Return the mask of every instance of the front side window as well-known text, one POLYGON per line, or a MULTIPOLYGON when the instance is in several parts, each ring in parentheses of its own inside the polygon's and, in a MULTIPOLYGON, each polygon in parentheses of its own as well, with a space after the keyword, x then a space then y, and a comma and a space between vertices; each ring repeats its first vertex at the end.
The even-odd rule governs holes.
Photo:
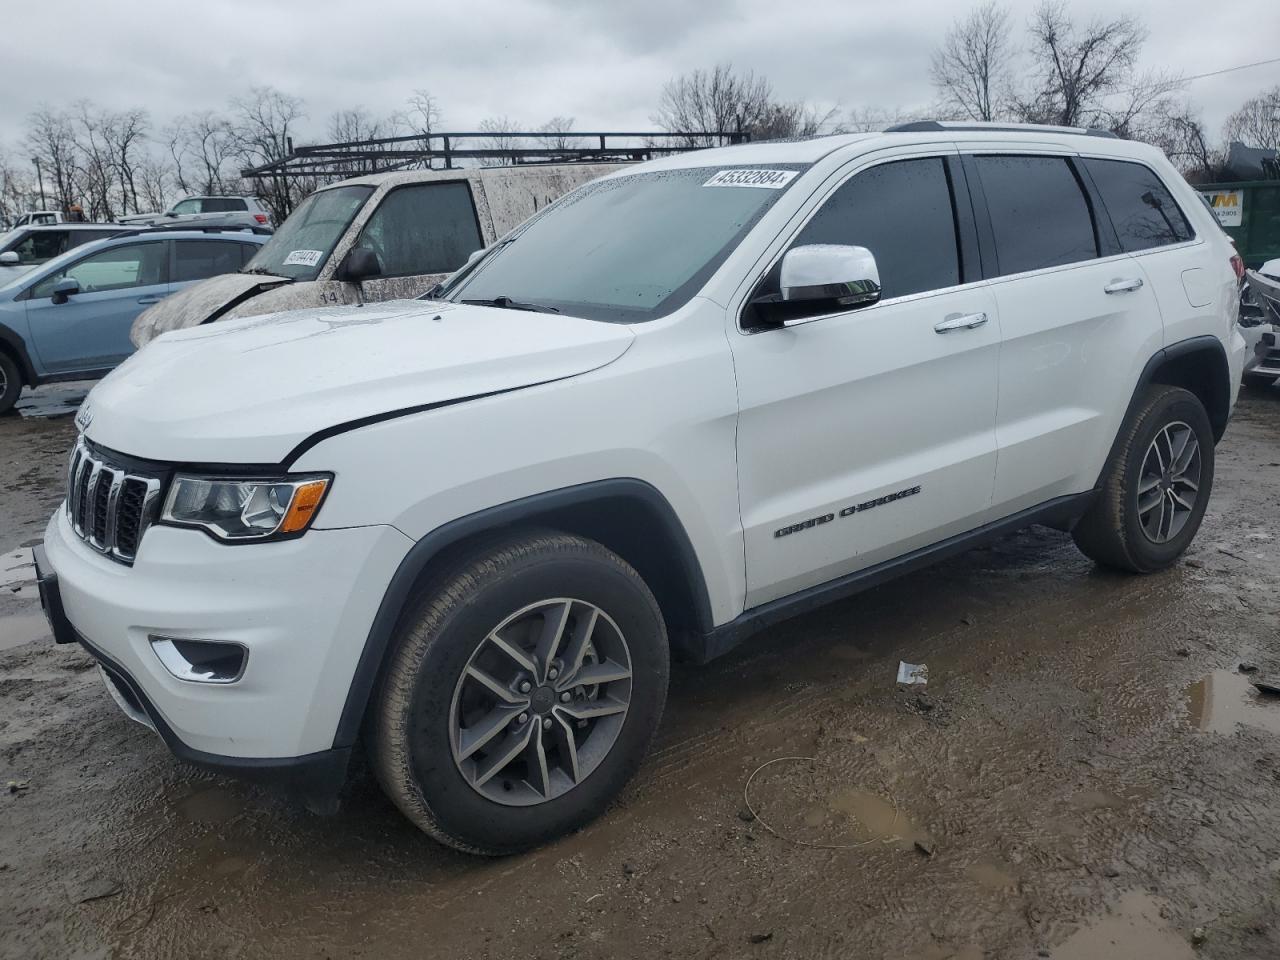
POLYGON ((316 191, 302 201, 244 269, 249 272, 258 272, 304 281, 314 280, 339 240, 375 189, 370 186, 355 185, 316 191))
POLYGON ((864 246, 876 257, 883 299, 953 286, 960 282, 960 264, 958 242, 951 192, 942 157, 889 162, 859 173, 836 190, 803 229, 791 247, 813 244, 838 244, 864 246))
POLYGON ((182 282, 202 279, 222 274, 238 272, 242 264, 240 248, 246 245, 224 240, 180 240, 175 242, 175 260, 173 282, 182 282))
POLYGON ((189 198, 179 202, 174 206, 170 212, 177 215, 185 215, 200 213, 200 200, 197 198, 189 198))
POLYGON ((454 301, 489 301, 500 298, 552 307, 564 313, 612 322, 642 322, 670 313, 692 298, 759 219, 799 178, 804 165, 782 164, 771 169, 702 167, 635 173, 593 181, 562 197, 447 286, 443 295, 454 301))
POLYGON ((371 249, 378 257, 384 277, 450 273, 465 263, 468 256, 483 245, 470 190, 466 182, 443 182, 400 187, 389 192, 364 227, 358 245, 371 249))
POLYGON ((1173 197, 1154 171, 1142 164, 1128 161, 1093 159, 1084 159, 1084 163, 1101 196, 1124 251, 1133 252, 1190 240, 1194 236, 1189 223, 1173 197))
POLYGON ((54 231, 33 231, 8 248, 18 255, 19 263, 29 265, 41 264, 59 255, 68 249, 68 231, 58 230, 54 231))
POLYGON ((81 293, 91 293, 162 284, 166 282, 166 248, 164 242, 150 242, 116 246, 88 256, 43 279, 32 288, 31 296, 36 299, 51 296, 56 283, 63 278, 73 278, 79 282, 81 293))
POLYGON ((1084 192, 1067 160, 1061 157, 1027 156, 977 156, 975 160, 985 194, 995 241, 1000 276, 1089 260, 1098 257, 1098 247, 1091 214, 1084 192))

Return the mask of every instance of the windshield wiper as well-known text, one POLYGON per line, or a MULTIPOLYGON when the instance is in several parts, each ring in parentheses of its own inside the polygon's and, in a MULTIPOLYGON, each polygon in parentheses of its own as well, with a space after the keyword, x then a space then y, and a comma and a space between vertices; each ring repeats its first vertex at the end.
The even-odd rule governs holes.
POLYGON ((465 304, 487 306, 503 309, 509 309, 545 313, 560 313, 559 309, 552 306, 528 302, 517 301, 504 295, 489 299, 463 299, 458 302, 465 304))
POLYGON ((285 279, 290 279, 285 276, 269 270, 263 267, 256 267, 252 268, 243 268, 240 272, 248 274, 278 277, 285 279))

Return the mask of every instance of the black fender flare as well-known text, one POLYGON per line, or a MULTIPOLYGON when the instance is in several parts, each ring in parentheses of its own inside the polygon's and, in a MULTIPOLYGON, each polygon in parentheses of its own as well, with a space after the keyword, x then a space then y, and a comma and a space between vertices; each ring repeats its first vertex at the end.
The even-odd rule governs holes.
POLYGON ((26 385, 32 386, 36 385, 38 378, 24 340, 17 332, 7 325, 0 323, 0 349, 4 350, 14 356, 19 366, 21 375, 26 385))
POLYGON ((546 521, 547 516, 610 501, 625 500, 642 503, 648 509, 648 519, 655 519, 663 526, 662 535, 676 548, 671 559, 690 588, 695 629, 704 635, 713 629, 710 601, 703 572, 688 536, 673 507, 662 493, 648 482, 632 478, 617 478, 591 482, 538 494, 490 507, 454 520, 431 531, 411 547, 390 580, 366 638, 348 690, 333 741, 334 748, 351 747, 358 738, 365 712, 390 650, 395 628, 416 584, 433 560, 449 547, 481 534, 546 521))

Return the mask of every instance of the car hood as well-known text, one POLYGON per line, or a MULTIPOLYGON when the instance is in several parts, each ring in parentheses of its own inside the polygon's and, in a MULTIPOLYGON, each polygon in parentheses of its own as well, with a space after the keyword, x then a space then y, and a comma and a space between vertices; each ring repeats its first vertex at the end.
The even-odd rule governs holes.
POLYGON ((635 337, 628 327, 566 316, 417 300, 290 312, 228 321, 162 335, 96 385, 76 417, 89 439, 113 450, 145 459, 203 463, 280 463, 302 441, 327 428, 439 403, 469 399, 571 377, 603 366, 623 355, 635 337))
POLYGON ((193 284, 165 298, 139 315, 135 320, 129 336, 136 347, 141 347, 165 332, 193 327, 220 316, 241 302, 265 290, 291 282, 288 278, 254 274, 232 273, 209 278, 193 284))
POLYGON ((39 265, 35 264, 23 264, 21 265, 0 265, 0 290, 34 270, 39 265))

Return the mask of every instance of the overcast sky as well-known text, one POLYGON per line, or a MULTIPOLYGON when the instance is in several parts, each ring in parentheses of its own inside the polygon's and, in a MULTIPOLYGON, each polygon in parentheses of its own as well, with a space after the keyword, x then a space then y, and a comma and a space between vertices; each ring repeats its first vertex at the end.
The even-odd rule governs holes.
MULTIPOLYGON (((575 117, 576 129, 648 129, 663 83, 675 74, 724 61, 766 75, 780 98, 809 100, 824 106, 922 109, 932 100, 927 71, 929 57, 955 16, 970 6, 938 0, 625 0, 450 0, 202 0, 0 0, 4 5, 0 142, 19 157, 25 116, 41 103, 66 104, 86 97, 111 108, 146 107, 157 129, 179 112, 219 107, 252 85, 271 85, 305 99, 309 118, 304 131, 320 139, 330 112, 359 105, 381 115, 399 109, 414 88, 428 88, 441 103, 444 130, 473 128, 482 118, 503 115, 533 127, 556 115, 575 117)), ((1150 28, 1144 65, 1196 74, 1280 56, 1280 4, 1273 0, 1171 0, 1132 4, 1075 0, 1076 16, 1136 12, 1150 28)), ((1215 134, 1225 116, 1258 91, 1280 83, 1280 63, 1195 81, 1186 88, 1215 134)), ((1034 0, 1012 0, 1019 34, 1034 0)))

